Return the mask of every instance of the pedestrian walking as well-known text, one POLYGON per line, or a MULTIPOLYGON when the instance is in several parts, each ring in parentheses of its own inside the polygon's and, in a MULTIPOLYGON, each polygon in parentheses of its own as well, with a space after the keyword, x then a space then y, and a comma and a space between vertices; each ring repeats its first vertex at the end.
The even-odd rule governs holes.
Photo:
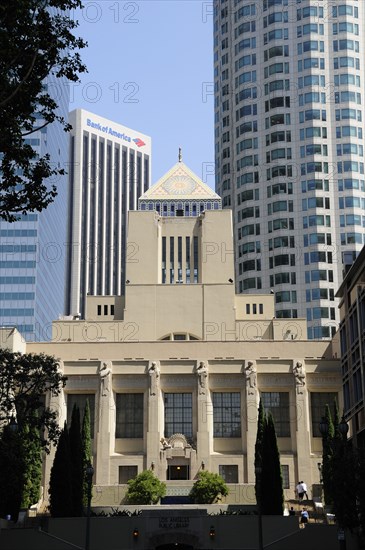
POLYGON ((300 481, 296 487, 296 491, 298 496, 299 501, 301 502, 303 498, 303 489, 301 483, 300 481))
POLYGON ((304 528, 306 523, 307 524, 309 519, 309 515, 307 510, 304 506, 301 512, 301 525, 302 523, 304 528))
POLYGON ((305 482, 301 481, 300 484, 302 488, 302 491, 301 491, 303 495, 303 499, 304 497, 305 496, 307 500, 309 499, 307 491, 307 486, 305 482))

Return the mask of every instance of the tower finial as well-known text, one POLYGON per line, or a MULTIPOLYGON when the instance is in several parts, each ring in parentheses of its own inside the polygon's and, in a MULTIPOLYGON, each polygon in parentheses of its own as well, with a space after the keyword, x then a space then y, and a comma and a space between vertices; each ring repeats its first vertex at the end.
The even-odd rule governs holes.
POLYGON ((182 149, 183 148, 179 147, 179 151, 178 160, 180 162, 182 162, 182 149))

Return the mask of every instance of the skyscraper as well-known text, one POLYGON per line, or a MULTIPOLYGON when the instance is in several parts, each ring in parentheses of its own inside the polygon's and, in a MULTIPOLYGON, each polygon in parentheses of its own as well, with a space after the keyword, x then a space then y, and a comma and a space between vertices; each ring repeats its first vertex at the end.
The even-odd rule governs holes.
POLYGON ((339 315, 334 295, 342 280, 344 264, 356 256, 364 244, 365 208, 364 165, 364 58, 360 53, 364 51, 364 2, 346 0, 335 2, 304 0, 214 0, 215 145, 216 149, 216 190, 222 197, 224 207, 232 208, 234 217, 234 238, 236 279, 239 292, 272 291, 275 295, 275 316, 288 318, 307 317, 309 338, 331 337, 338 325, 339 315))
MULTIPOLYGON (((45 340, 51 338, 51 322, 63 312, 64 296, 64 289, 67 191, 67 175, 51 181, 57 185, 58 194, 54 202, 45 210, 39 213, 30 213, 14 223, 0 222, 0 326, 16 326, 26 340, 45 340)), ((26 140, 37 152, 41 156, 49 153, 51 165, 68 170, 68 136, 60 123, 54 122, 30 135, 26 140)), ((57 114, 67 119, 69 108, 69 89, 64 78, 55 81, 48 77, 49 94, 55 96, 58 104, 57 114)))
POLYGON ((125 266, 127 261, 138 261, 138 251, 133 248, 133 242, 127 251, 126 241, 127 211, 137 209, 138 198, 149 188, 151 165, 151 139, 147 136, 81 109, 76 109, 70 113, 69 120, 73 128, 70 135, 70 174, 67 239, 67 253, 65 311, 66 315, 79 315, 84 318, 86 295, 119 295, 123 293, 125 282, 125 266))

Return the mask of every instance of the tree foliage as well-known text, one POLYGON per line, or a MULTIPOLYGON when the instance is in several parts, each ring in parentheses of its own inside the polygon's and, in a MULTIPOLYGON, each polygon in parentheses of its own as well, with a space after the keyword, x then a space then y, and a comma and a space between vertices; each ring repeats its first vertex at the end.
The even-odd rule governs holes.
POLYGON ((88 499, 89 491, 88 478, 86 472, 88 465, 92 463, 91 435, 90 414, 90 410, 89 401, 87 400, 86 402, 83 419, 82 428, 82 443, 81 441, 82 447, 82 501, 85 508, 88 504, 88 499))
POLYGON ((323 484, 324 500, 327 505, 331 505, 333 502, 333 451, 334 447, 333 443, 335 435, 335 431, 329 406, 327 403, 325 410, 325 417, 328 427, 328 433, 322 436, 323 455, 322 470, 322 476, 323 484))
POLYGON ((5 517, 9 514, 14 522, 17 520, 21 504, 24 481, 25 464, 24 457, 24 450, 19 432, 13 432, 9 426, 5 426, 1 434, 0 441, 0 517, 5 517))
POLYGON ((270 412, 266 415, 261 400, 260 400, 258 412, 258 422, 255 449, 255 471, 256 475, 255 486, 256 498, 263 514, 268 515, 282 515, 283 511, 283 504, 284 500, 282 478, 280 462, 280 455, 278 447, 273 418, 270 412))
POLYGON ((21 436, 24 459, 24 477, 21 506, 23 508, 28 508, 39 501, 41 491, 42 471, 42 452, 41 439, 39 430, 36 426, 30 427, 26 424, 20 427, 21 431, 21 436))
POLYGON ((333 421, 328 403, 325 409, 325 417, 328 427, 328 433, 322 435, 323 456, 322 469, 322 476, 324 496, 325 503, 331 506, 340 527, 352 530, 359 526, 363 518, 362 507, 364 500, 363 494, 364 484, 364 472, 361 465, 361 453, 358 453, 347 440, 347 435, 343 435, 340 431, 340 423, 337 403, 335 400, 334 407, 334 418, 333 421))
POLYGON ((0 349, 0 421, 7 423, 12 416, 16 416, 19 427, 28 425, 31 432, 34 427, 40 430, 47 429, 42 442, 45 451, 49 450, 49 443, 57 441, 60 432, 57 421, 57 412, 44 405, 44 396, 48 391, 53 396, 59 395, 67 380, 59 370, 57 360, 52 356, 44 354, 22 354, 4 349, 0 349))
POLYGON ((194 503, 205 504, 215 503, 219 497, 228 495, 228 488, 223 478, 218 474, 207 471, 201 471, 190 492, 189 497, 194 503))
POLYGON ((72 515, 78 517, 83 516, 83 459, 81 434, 80 411, 76 403, 75 403, 73 408, 70 428, 69 431, 70 453, 71 464, 72 470, 71 475, 72 473, 73 502, 72 515))
POLYGON ((40 211, 52 201, 56 194, 55 186, 48 187, 45 180, 50 177, 64 174, 64 168, 52 167, 49 156, 38 157, 32 146, 24 142, 24 138, 31 136, 33 132, 55 121, 63 125, 65 130, 70 130, 69 124, 57 113, 58 104, 49 92, 50 88, 56 86, 58 93, 53 96, 62 95, 66 79, 73 82, 78 81, 78 74, 86 70, 81 60, 78 50, 87 46, 83 40, 74 36, 73 31, 79 25, 70 15, 69 10, 81 7, 81 0, 2 0, 0 7, 0 49, 1 53, 0 66, 0 117, 2 124, 0 136, 0 169, 2 176, 0 183, 0 219, 14 221, 19 213, 30 211, 40 211))
POLYGON ((69 517, 73 515, 72 471, 71 466, 69 436, 66 422, 61 433, 58 443, 53 463, 51 470, 49 490, 50 500, 50 512, 53 517, 69 517))
POLYGON ((128 481, 128 487, 126 497, 129 504, 138 504, 143 505, 156 504, 166 493, 166 484, 162 482, 155 476, 151 470, 145 470, 135 477, 135 478, 128 481))
POLYGON ((273 418, 269 411, 266 418, 263 447, 263 459, 262 482, 263 489, 262 494, 262 513, 268 515, 282 515, 284 499, 282 478, 280 461, 280 457, 273 418))

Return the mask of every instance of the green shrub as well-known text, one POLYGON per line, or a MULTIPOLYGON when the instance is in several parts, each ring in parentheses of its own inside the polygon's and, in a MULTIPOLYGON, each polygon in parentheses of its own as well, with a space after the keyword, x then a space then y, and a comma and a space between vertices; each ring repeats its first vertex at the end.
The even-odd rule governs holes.
POLYGON ((145 470, 135 477, 135 478, 128 481, 128 488, 126 497, 129 504, 156 504, 166 493, 166 484, 162 482, 149 470, 145 470))
POLYGON ((218 474, 206 471, 200 472, 197 480, 194 484, 190 492, 189 497, 194 503, 205 504, 210 504, 215 502, 219 497, 228 495, 228 488, 222 477, 218 474))

